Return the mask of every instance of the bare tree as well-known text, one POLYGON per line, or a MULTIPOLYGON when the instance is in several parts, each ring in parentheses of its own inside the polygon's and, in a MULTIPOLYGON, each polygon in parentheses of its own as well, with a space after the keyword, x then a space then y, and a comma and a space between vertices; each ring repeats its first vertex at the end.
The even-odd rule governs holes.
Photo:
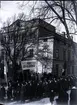
MULTIPOLYGON (((77 25, 77 16, 76 11, 77 13, 77 8, 76 4, 77 6, 77 2, 76 0, 72 1, 73 0, 67 1, 60 1, 62 0, 54 1, 46 0, 42 1, 39 2, 39 1, 33 3, 30 13, 31 14, 36 14, 36 18, 37 17, 44 19, 53 24, 53 23, 58 26, 58 30, 60 26, 60 30, 63 26, 67 36, 68 37, 71 35, 76 35, 77 33, 76 29, 77 25)), ((18 6, 24 8, 28 5, 30 5, 28 4, 32 2, 28 2, 28 3, 23 1, 21 5, 18 6)), ((30 16, 31 18, 31 15, 30 16)))
POLYGON ((42 72, 52 72, 52 62, 53 58, 52 54, 53 56, 53 51, 51 51, 50 46, 46 43, 39 42, 38 50, 38 54, 36 54, 36 58, 40 63, 41 61, 42 67, 42 72), (41 46, 41 47, 40 48, 40 46, 41 46), (49 70, 48 71, 48 69, 49 69, 49 70))
POLYGON ((40 13, 41 11, 40 16, 41 18, 50 20, 50 24, 51 23, 55 21, 57 24, 59 22, 58 26, 60 26, 60 23, 61 25, 62 23, 61 28, 63 24, 64 28, 65 26, 65 30, 68 37, 69 37, 70 34, 75 34, 77 31, 76 32, 77 22, 77 18, 76 18, 77 16, 76 11, 77 13, 77 8, 76 4, 77 6, 77 1, 76 0, 72 1, 62 1, 60 0, 56 1, 52 1, 44 0, 43 3, 42 7, 41 5, 40 7, 40 11, 41 9, 40 13))
POLYGON ((25 9, 28 8, 28 9, 27 12, 28 10, 28 15, 26 15, 26 16, 28 20, 33 18, 37 18, 38 11, 37 11, 36 7, 40 5, 37 4, 41 1, 37 0, 38 1, 24 1, 16 3, 19 4, 17 6, 20 10, 24 10, 24 14, 25 13, 25 9))
POLYGON ((28 22, 30 21, 26 21, 20 19, 22 18, 18 19, 15 21, 15 18, 14 21, 11 25, 10 23, 12 22, 8 21, 6 27, 4 26, 2 30, 2 40, 1 42, 4 49, 5 56, 8 68, 9 70, 9 67, 10 63, 11 63, 13 71, 13 75, 14 79, 16 78, 16 74, 18 69, 21 69, 20 65, 21 59, 22 61, 24 57, 25 58, 29 55, 29 51, 28 49, 35 45, 36 45, 37 39, 36 41, 37 34, 36 36, 37 32, 37 28, 35 27, 34 26, 34 21, 28 22))

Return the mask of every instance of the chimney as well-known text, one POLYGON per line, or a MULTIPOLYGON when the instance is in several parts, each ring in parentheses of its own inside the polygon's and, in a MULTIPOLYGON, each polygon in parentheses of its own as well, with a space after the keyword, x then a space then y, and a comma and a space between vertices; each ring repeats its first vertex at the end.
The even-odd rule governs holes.
POLYGON ((65 32, 62 32, 64 37, 66 37, 65 32))

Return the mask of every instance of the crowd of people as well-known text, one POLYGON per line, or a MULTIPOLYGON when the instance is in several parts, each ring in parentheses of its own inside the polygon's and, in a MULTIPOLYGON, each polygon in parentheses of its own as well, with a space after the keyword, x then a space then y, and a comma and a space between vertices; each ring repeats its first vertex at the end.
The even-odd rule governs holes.
POLYGON ((54 97, 54 96, 58 95, 60 99, 60 101, 62 100, 67 101, 68 96, 67 95, 66 91, 70 89, 72 89, 73 86, 77 86, 77 77, 73 76, 69 76, 56 78, 56 77, 50 75, 52 74, 44 74, 46 73, 42 74, 42 76, 40 76, 40 79, 38 75, 37 77, 34 75, 32 75, 32 80, 31 78, 27 80, 24 80, 20 82, 19 80, 15 81, 8 80, 10 81, 8 81, 8 85, 7 89, 5 86, 0 86, 0 100, 5 100, 5 97, 7 97, 7 100, 20 100, 24 102, 25 100, 29 99, 29 100, 33 99, 37 99, 45 97, 50 97, 51 102, 52 101, 54 97))

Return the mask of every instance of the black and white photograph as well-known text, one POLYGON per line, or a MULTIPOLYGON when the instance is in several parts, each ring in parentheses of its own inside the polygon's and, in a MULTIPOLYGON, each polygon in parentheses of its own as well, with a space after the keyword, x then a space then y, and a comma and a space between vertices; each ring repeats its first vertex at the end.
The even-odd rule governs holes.
POLYGON ((0 0, 0 105, 77 105, 77 0, 16 0, 0 0))

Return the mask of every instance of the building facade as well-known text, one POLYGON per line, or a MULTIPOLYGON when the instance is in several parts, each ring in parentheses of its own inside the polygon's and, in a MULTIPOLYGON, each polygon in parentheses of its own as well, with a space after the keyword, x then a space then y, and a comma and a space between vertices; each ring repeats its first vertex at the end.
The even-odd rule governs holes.
MULTIPOLYGON (((56 33, 56 31, 55 27, 40 19, 32 19, 34 20, 26 21, 18 20, 11 25, 10 27, 12 27, 17 24, 17 26, 19 26, 21 27, 19 31, 19 33, 23 33, 21 34, 16 34, 19 35, 18 39, 17 39, 18 41, 16 45, 18 44, 18 43, 22 43, 23 40, 20 39, 25 39, 25 43, 21 51, 20 55, 17 60, 17 63, 21 65, 21 69, 19 70, 20 72, 24 71, 26 72, 28 70, 32 72, 37 72, 42 73, 46 72, 47 73, 52 73, 53 75, 60 76, 70 75, 74 74, 75 69, 74 64, 74 52, 73 48, 72 43, 74 43, 71 37, 69 38, 64 34, 60 34, 56 33), (23 31, 27 28, 29 30, 28 33, 28 34, 23 31), (21 37, 25 35, 27 39, 21 37), (18 40, 21 40, 21 42, 20 41, 18 40), (23 28, 24 27, 26 28, 23 28)), ((13 49, 12 44, 13 46, 14 38, 13 41, 11 36, 11 49, 13 49)), ((11 32, 10 30, 9 32, 11 32)), ((14 35, 13 33, 12 35, 14 35)))

